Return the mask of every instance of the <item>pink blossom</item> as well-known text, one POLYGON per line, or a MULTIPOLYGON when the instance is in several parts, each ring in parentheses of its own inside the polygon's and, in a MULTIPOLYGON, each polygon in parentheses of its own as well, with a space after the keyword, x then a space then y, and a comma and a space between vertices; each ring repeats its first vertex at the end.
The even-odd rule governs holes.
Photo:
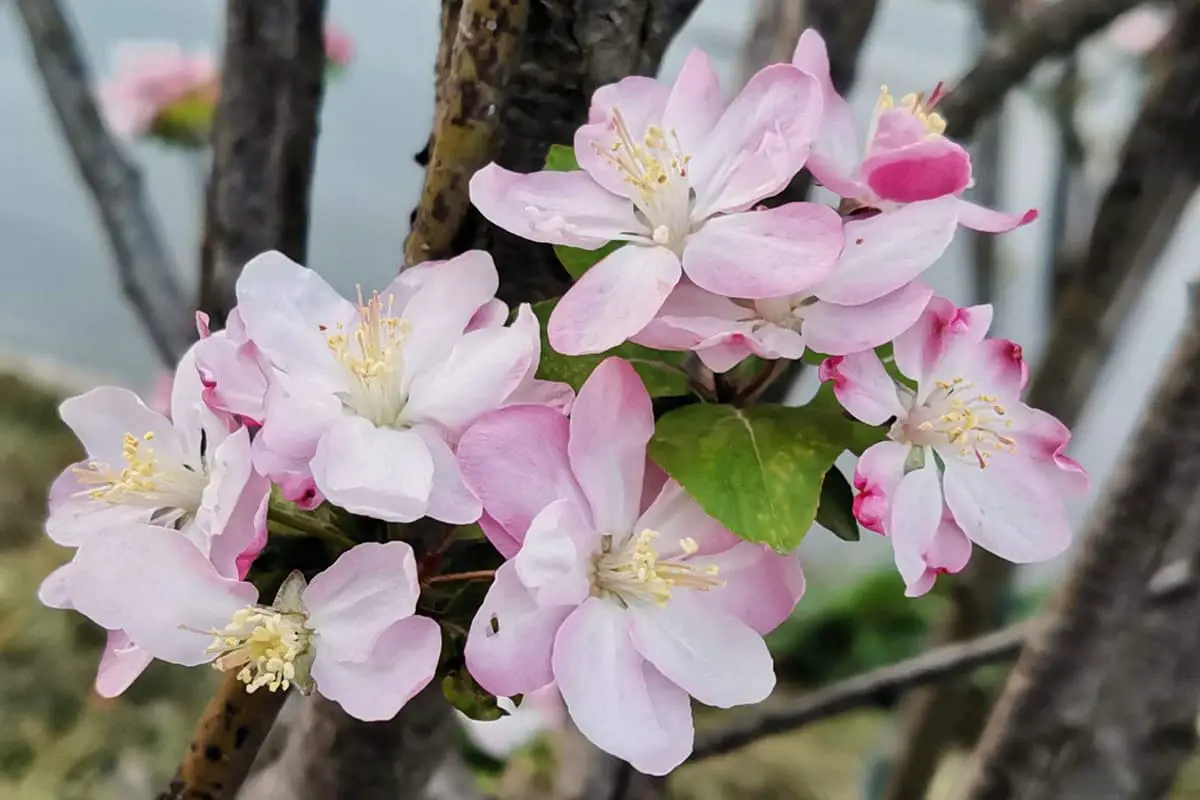
POLYGON ((488 534, 510 558, 500 569, 470 629, 465 651, 468 668, 480 685, 501 697, 527 693, 555 683, 577 728, 598 746, 648 773, 665 774, 684 760, 692 747, 693 731, 689 696, 719 708, 758 702, 774 688, 773 664, 761 637, 787 617, 804 590, 798 561, 736 538, 701 510, 677 483, 646 462, 646 447, 654 426, 650 398, 630 364, 610 358, 597 367, 578 394, 570 419, 540 405, 511 407, 485 415, 463 435, 458 454, 465 481, 485 506, 488 534))
POLYGON ((270 368, 253 343, 248 340, 239 313, 236 308, 227 316, 225 329, 209 334, 205 316, 200 341, 195 348, 196 367, 203 387, 203 400, 211 410, 240 424, 254 427, 261 426, 265 414, 264 403, 268 383, 267 374, 270 368))
POLYGON ((465 732, 473 744, 481 750, 494 758, 503 759, 527 744, 544 731, 561 728, 566 718, 566 710, 557 687, 552 684, 527 694, 518 708, 509 698, 498 698, 498 704, 508 715, 496 720, 488 721, 473 720, 458 712, 458 716, 465 732))
POLYGON ((535 368, 539 344, 537 321, 528 305, 521 307, 512 326, 489 326, 466 330, 478 311, 493 301, 499 278, 489 255, 475 251, 444 262, 428 262, 405 270, 386 290, 354 304, 340 296, 320 276, 273 251, 247 263, 237 285, 238 312, 247 337, 270 367, 262 427, 254 441, 254 462, 262 472, 296 491, 309 478, 325 499, 352 512, 389 521, 408 522, 426 515, 460 525, 478 520, 481 506, 462 483, 452 449, 463 430, 479 415, 509 402, 535 368))
POLYGON ((131 138, 149 133, 159 115, 167 108, 186 98, 195 98, 211 105, 215 103, 219 85, 217 68, 211 55, 203 53, 188 54, 173 43, 139 42, 120 44, 115 55, 115 68, 113 76, 101 86, 98 94, 102 111, 111 130, 120 137, 131 138))
POLYGON ((811 28, 801 35, 792 63, 817 79, 822 87, 824 110, 821 127, 806 166, 816 179, 828 189, 859 206, 886 209, 905 204, 948 196, 956 199, 960 224, 972 229, 994 233, 1005 232, 1033 221, 1037 215, 1035 209, 1018 216, 991 210, 960 198, 972 182, 971 161, 966 150, 943 135, 947 123, 934 109, 943 94, 940 84, 928 97, 911 93, 897 103, 884 86, 863 147, 849 104, 837 93, 832 83, 827 50, 821 35, 811 28))
POLYGON ((415 560, 408 543, 363 543, 347 551, 308 584, 298 571, 288 577, 271 605, 259 605, 255 586, 225 576, 186 538, 146 525, 130 525, 78 550, 70 568, 70 592, 76 609, 107 629, 124 631, 130 641, 155 658, 189 667, 211 661, 218 670, 235 670, 249 690, 287 690, 293 683, 304 693, 314 688, 356 718, 367 721, 391 719, 407 701, 432 679, 440 656, 441 638, 437 623, 414 614, 419 591, 415 560))
POLYGON ((799 359, 807 347, 822 354, 841 355, 880 346, 913 325, 932 296, 932 290, 915 278, 936 261, 949 245, 957 226, 957 209, 953 197, 912 203, 868 218, 849 220, 845 225, 845 246, 832 274, 806 291, 783 297, 739 301, 706 292, 688 281, 679 284, 652 321, 633 341, 656 349, 696 351, 702 362, 715 372, 726 372, 751 354, 767 359, 799 359))
POLYGON ((1019 401, 1028 376, 1019 346, 1007 340, 984 338, 993 316, 991 306, 959 308, 943 298, 934 298, 916 325, 894 341, 895 368, 912 384, 896 383, 874 351, 826 359, 820 370, 821 380, 832 381, 838 401, 857 419, 875 426, 893 420, 887 439, 864 452, 855 472, 855 515, 865 527, 890 536, 897 565, 911 597, 927 592, 940 572, 957 572, 967 563, 972 543, 1017 564, 1045 560, 1060 554, 1069 544, 1070 528, 1063 501, 1087 489, 1087 477, 1080 465, 1064 454, 1071 434, 1058 420, 1019 401))
POLYGON ((529 240, 593 250, 612 240, 627 243, 592 267, 562 298, 548 322, 549 343, 558 351, 570 355, 601 352, 623 342, 648 324, 684 273, 695 284, 718 295, 755 298, 774 297, 804 290, 820 281, 832 270, 842 243, 839 217, 833 210, 816 204, 795 203, 768 210, 750 210, 762 199, 779 193, 803 165, 821 117, 821 98, 817 81, 790 65, 773 65, 756 74, 726 109, 709 58, 697 50, 690 55, 673 87, 646 77, 630 77, 595 91, 587 123, 575 134, 574 150, 582 171, 515 174, 492 163, 472 176, 471 200, 494 224, 529 240))
POLYGON ((347 66, 353 58, 356 50, 355 41, 349 33, 330 23, 325 25, 324 34, 324 42, 326 58, 329 62, 338 67, 343 68, 347 66))
POLYGON ((1110 25, 1107 33, 1108 39, 1124 51, 1136 55, 1145 55, 1155 50, 1172 28, 1175 16, 1173 8, 1165 8, 1149 4, 1144 4, 1122 14, 1110 25))

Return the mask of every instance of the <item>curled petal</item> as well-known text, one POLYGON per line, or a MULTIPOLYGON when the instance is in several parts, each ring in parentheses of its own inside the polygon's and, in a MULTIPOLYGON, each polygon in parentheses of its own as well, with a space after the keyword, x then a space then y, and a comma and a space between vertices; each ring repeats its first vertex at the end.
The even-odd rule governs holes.
POLYGON ((845 356, 834 356, 824 360, 819 369, 819 376, 822 381, 832 381, 837 400, 850 414, 870 425, 879 425, 905 412, 896 393, 896 385, 873 350, 845 356))

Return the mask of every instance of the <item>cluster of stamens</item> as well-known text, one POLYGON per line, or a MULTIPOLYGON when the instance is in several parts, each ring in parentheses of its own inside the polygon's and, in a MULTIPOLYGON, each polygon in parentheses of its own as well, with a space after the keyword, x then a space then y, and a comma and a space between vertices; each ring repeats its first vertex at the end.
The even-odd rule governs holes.
POLYGON ((683 556, 661 559, 653 543, 660 536, 657 531, 646 529, 629 539, 623 547, 613 550, 611 537, 606 537, 595 562, 594 586, 596 594, 613 596, 625 603, 636 597, 662 607, 670 600, 672 589, 679 588, 704 591, 723 585, 717 577, 719 569, 716 565, 701 566, 688 564, 685 560, 699 551, 698 544, 689 537, 679 541, 683 556))
POLYGON ((921 433, 934 433, 944 435, 948 443, 959 447, 959 455, 975 457, 982 470, 995 452, 1013 453, 1017 449, 1015 440, 999 432, 995 428, 1012 428, 1012 420, 1006 417, 1006 410, 992 394, 972 394, 973 385, 960 376, 950 381, 935 382, 937 393, 927 401, 927 407, 935 406, 942 410, 937 416, 923 421, 916 426, 921 433))
POLYGON ((223 630, 209 631, 215 638, 206 650, 217 654, 213 668, 222 671, 238 669, 237 678, 246 684, 249 694, 264 687, 273 692, 288 689, 296 679, 296 660, 308 651, 311 640, 311 631, 305 626, 306 618, 302 612, 282 612, 272 609, 251 606, 237 611, 232 620, 223 630))
POLYGON ((122 447, 122 456, 125 466, 118 471, 106 464, 90 460, 84 467, 75 467, 75 472, 81 484, 96 486, 87 492, 90 499, 118 503, 128 500, 132 496, 142 496, 154 491, 156 487, 154 477, 157 470, 153 449, 141 446, 154 438, 153 432, 147 432, 139 439, 129 432, 124 435, 122 447))
MULTIPOLYGON (((921 121, 930 135, 940 135, 944 133, 947 124, 945 118, 934 111, 936 104, 946 95, 940 82, 926 99, 924 93, 909 93, 901 98, 898 107, 907 111, 921 121)), ((878 114, 897 106, 887 87, 883 85, 878 105, 878 114)))
POLYGON ((402 348, 411 326, 408 321, 392 315, 393 297, 389 295, 386 301, 376 293, 365 303, 359 288, 357 307, 360 316, 352 332, 348 334, 341 322, 331 331, 321 326, 330 350, 349 372, 355 383, 348 402, 355 410, 378 424, 391 424, 403 406, 399 377, 403 367, 402 348))

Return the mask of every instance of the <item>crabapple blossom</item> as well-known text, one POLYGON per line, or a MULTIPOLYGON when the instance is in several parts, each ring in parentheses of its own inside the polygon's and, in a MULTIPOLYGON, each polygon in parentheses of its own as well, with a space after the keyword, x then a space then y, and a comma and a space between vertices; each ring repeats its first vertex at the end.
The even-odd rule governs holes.
POLYGON ((254 585, 222 575, 194 544, 178 534, 144 525, 128 525, 78 549, 68 578, 74 608, 106 628, 123 630, 131 642, 155 658, 189 667, 211 661, 217 670, 234 671, 250 690, 284 691, 292 685, 305 692, 314 689, 360 720, 387 720, 432 679, 440 657, 441 631, 434 621, 414 614, 419 590, 413 549, 405 542, 362 543, 342 553, 334 563, 307 583, 298 571, 287 577, 271 605, 260 605, 254 585))
POLYGON ((1028 377, 1020 347, 1009 340, 984 338, 993 316, 991 306, 959 308, 943 298, 934 298, 916 325, 894 341, 894 365, 907 381, 896 383, 874 351, 828 358, 819 370, 822 381, 831 381, 838 400, 851 415, 873 426, 893 420, 886 440, 871 447, 860 458, 855 475, 855 516, 863 526, 889 536, 909 596, 926 593, 940 572, 956 572, 966 565, 973 543, 1002 558, 1019 563, 1049 560, 1069 545, 1070 529, 1063 501, 1087 489, 1087 477, 1080 465, 1064 454, 1070 438, 1069 430, 1051 415, 1028 406, 1018 399, 1028 377))
POLYGON ((255 465, 294 493, 306 480, 331 502, 357 514, 404 523, 426 515, 454 524, 478 520, 481 506, 462 484, 452 447, 471 420, 532 388, 540 342, 537 322, 528 306, 522 306, 512 326, 484 324, 475 317, 493 315, 498 276, 489 255, 474 251, 445 262, 428 262, 405 270, 385 290, 353 304, 336 293, 319 275, 272 251, 247 264, 237 284, 238 312, 247 337, 269 368, 263 424, 254 441, 255 465))
POLYGON ((751 354, 767 359, 799 359, 807 347, 819 353, 837 355, 856 352, 882 345, 914 324, 934 292, 915 278, 935 262, 948 247, 957 226, 957 201, 949 197, 907 204, 895 210, 845 222, 845 245, 834 271, 814 287, 789 296, 748 300, 721 297, 682 281, 661 308, 653 321, 632 339, 638 343, 661 350, 694 350, 706 366, 715 372, 726 372, 751 354))
POLYGON ((177 44, 157 42, 122 43, 115 52, 115 68, 113 76, 101 86, 98 96, 102 112, 111 130, 120 137, 131 138, 150 133, 164 112, 178 104, 191 103, 210 109, 215 103, 219 88, 219 77, 215 61, 209 53, 186 54, 177 44))
POLYGON ((793 64, 819 80, 825 111, 806 167, 821 184, 857 207, 889 209, 898 205, 948 196, 954 198, 961 226, 992 233, 1005 232, 1033 221, 1038 214, 1032 209, 1019 216, 991 210, 962 199, 963 192, 972 185, 971 161, 966 149, 944 136, 946 122, 934 109, 944 95, 940 83, 928 97, 913 93, 896 102, 885 86, 882 90, 863 146, 850 106, 837 92, 832 83, 826 45, 818 32, 810 28, 802 34, 793 57, 793 64))
POLYGON ((772 65, 757 73, 727 108, 721 99, 716 74, 707 56, 698 50, 689 55, 673 87, 646 77, 629 77, 595 91, 587 123, 575 133, 574 149, 581 171, 544 171, 521 176, 491 163, 471 177, 471 201, 493 223, 528 240, 594 250, 613 240, 627 243, 595 264, 561 299, 549 320, 548 335, 554 350, 570 355, 601 352, 625 341, 648 323, 683 276, 704 289, 721 295, 756 298, 775 297, 802 291, 822 280, 832 269, 842 245, 840 220, 834 210, 810 203, 793 203, 769 210, 750 210, 762 199, 779 193, 802 167, 819 124, 822 104, 818 82, 792 65, 772 65))
POLYGON ((664 774, 686 759, 694 739, 689 696, 710 705, 725 707, 762 701, 774 686, 773 664, 762 637, 788 616, 804 590, 798 561, 738 539, 705 513, 676 483, 646 461, 646 447, 654 426, 650 398, 630 364, 612 357, 597 367, 579 392, 569 420, 545 406, 515 406, 486 414, 463 435, 458 453, 465 481, 486 508, 485 532, 510 559, 501 567, 470 628, 465 651, 467 666, 480 685, 501 697, 527 693, 555 683, 577 728, 598 746, 647 773, 664 774))

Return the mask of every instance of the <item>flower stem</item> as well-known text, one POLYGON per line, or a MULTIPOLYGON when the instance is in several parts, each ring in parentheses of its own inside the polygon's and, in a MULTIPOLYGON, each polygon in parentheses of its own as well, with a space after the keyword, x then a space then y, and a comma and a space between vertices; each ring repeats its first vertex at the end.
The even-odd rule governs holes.
POLYGON ((301 535, 317 537, 342 547, 352 547, 356 543, 335 526, 319 519, 313 515, 279 505, 271 504, 268 513, 268 532, 283 535, 301 535))
POLYGON ((429 584, 486 579, 492 579, 495 575, 495 570, 477 570, 457 573, 449 573, 433 576, 425 579, 424 583, 429 584))

